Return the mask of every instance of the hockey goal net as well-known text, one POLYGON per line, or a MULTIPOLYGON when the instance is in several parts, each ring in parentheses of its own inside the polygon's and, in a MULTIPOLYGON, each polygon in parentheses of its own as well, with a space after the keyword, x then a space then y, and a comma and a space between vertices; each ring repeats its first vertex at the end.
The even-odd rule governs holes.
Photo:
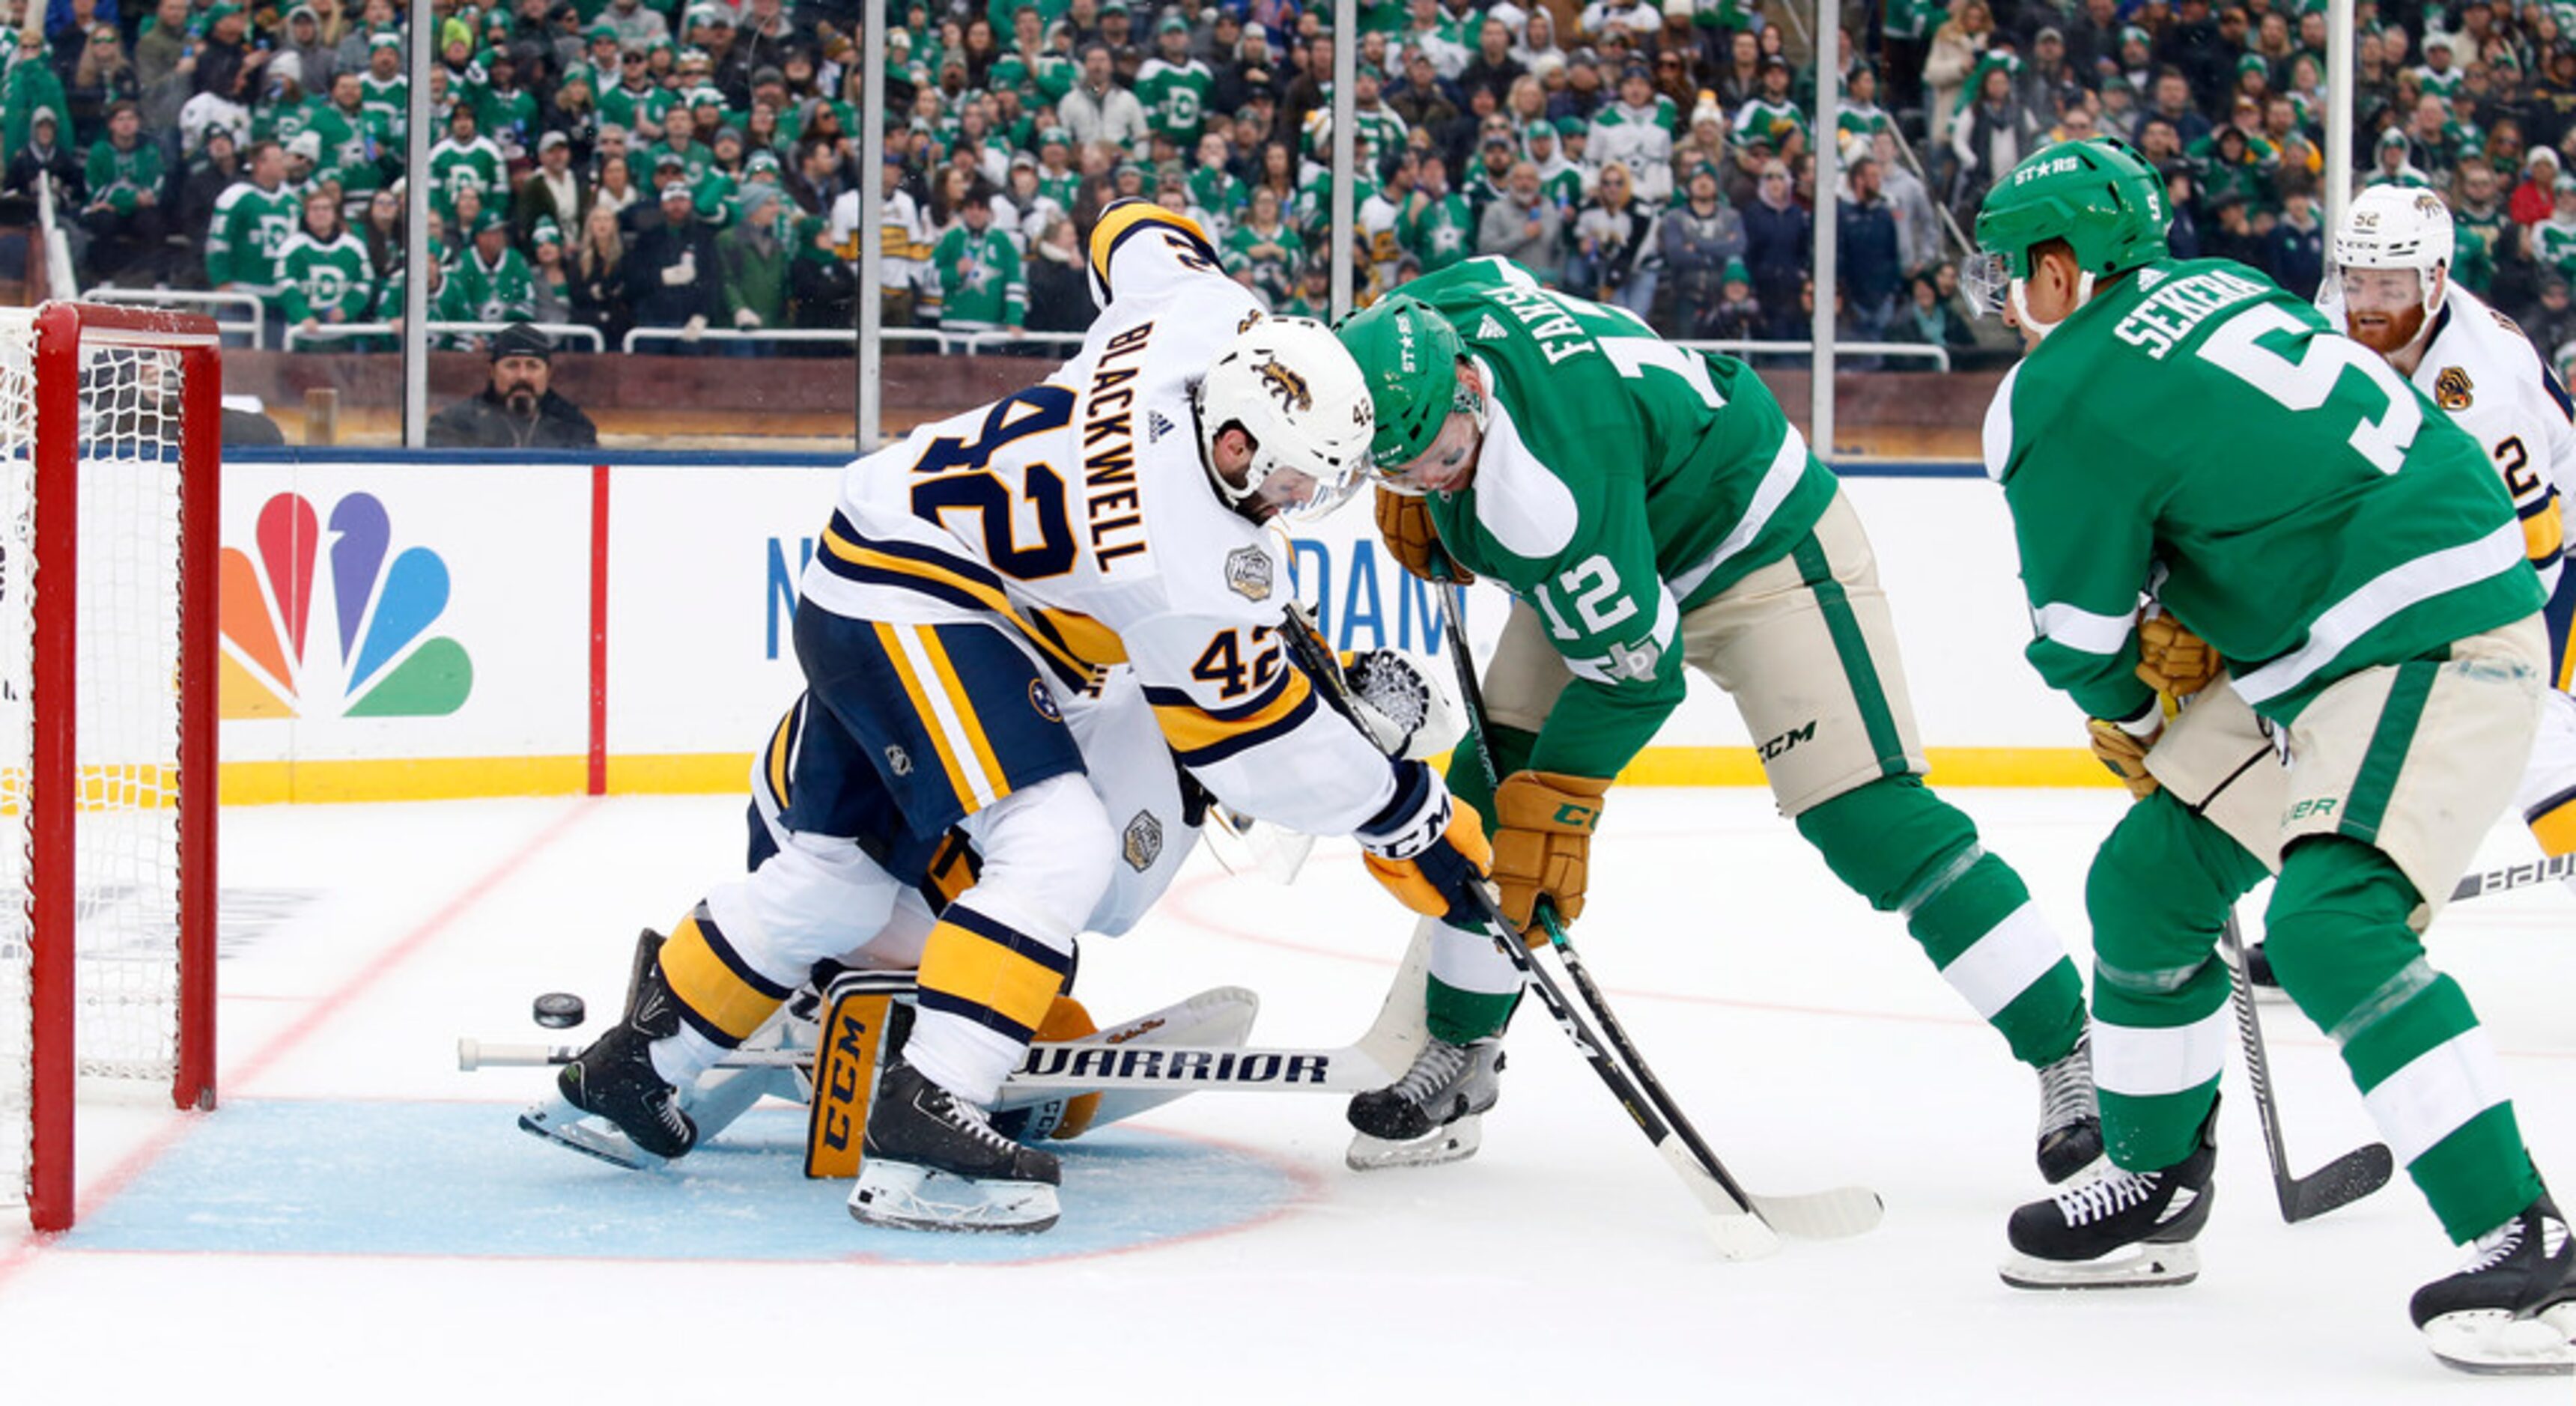
POLYGON ((0 309, 0 1202, 23 1200, 36 1230, 67 1228, 74 1213, 74 1104, 94 1092, 113 1098, 114 1080, 161 1083, 181 1109, 213 1105, 215 574, 221 380, 215 331, 208 318, 55 302, 36 310, 0 309))

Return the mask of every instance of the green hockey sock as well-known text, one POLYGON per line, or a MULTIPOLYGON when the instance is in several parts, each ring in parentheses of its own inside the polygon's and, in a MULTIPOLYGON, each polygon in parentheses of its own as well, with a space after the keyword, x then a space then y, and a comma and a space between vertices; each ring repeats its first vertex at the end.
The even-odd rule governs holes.
POLYGON ((2496 1054, 2458 984, 2430 967, 2408 919, 2420 896, 2393 861, 2376 849, 2342 837, 2320 836, 2300 842, 2288 854, 2268 911, 2265 950, 2286 992, 2336 1044, 2383 1136, 2455 1242, 2470 1240, 2517 1214, 2539 1194, 2540 1184, 2520 1134, 2496 1054))
POLYGON ((2188 1156, 2215 1094, 2234 1029, 2228 1008, 2229 976, 2213 953, 2230 904, 2265 875, 2261 862, 2164 791, 2134 803, 2098 852, 2087 879, 2087 904, 2095 943, 2093 1062, 2108 1152, 2117 1166, 2142 1171, 2171 1166, 2188 1156))
POLYGON ((1926 956, 1977 1013, 2004 1036, 2018 1060, 2038 1067, 2069 1054, 2084 1029, 2081 981, 2058 935, 2031 903, 2026 887, 2008 864, 1981 849, 1973 822, 1910 775, 1880 779, 1818 805, 1797 817, 1797 826, 1841 881, 1883 912, 1901 912, 1926 956))

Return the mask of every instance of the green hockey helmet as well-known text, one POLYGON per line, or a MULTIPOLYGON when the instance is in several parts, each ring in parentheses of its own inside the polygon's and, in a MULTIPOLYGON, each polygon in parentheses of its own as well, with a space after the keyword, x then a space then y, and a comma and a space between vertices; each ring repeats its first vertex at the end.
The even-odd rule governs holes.
POLYGON ((1988 190, 1976 218, 1975 237, 1983 256, 1962 270, 1962 281, 1981 311, 2000 310, 2006 290, 2032 273, 2031 250, 2052 240, 2065 239, 2088 279, 2112 276, 2166 257, 2169 214, 2162 181, 2132 147, 2115 139, 2101 138, 2052 145, 2022 161, 1988 190))
POLYGON ((1458 399, 1457 361, 1463 349, 1455 330, 1426 303, 1397 293, 1344 320, 1335 330, 1362 372, 1374 404, 1376 421, 1370 456, 1381 478, 1424 454, 1437 439, 1458 399))

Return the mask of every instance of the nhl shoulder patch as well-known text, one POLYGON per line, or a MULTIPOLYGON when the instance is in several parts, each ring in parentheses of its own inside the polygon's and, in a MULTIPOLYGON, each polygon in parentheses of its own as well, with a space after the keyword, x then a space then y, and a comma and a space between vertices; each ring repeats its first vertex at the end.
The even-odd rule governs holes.
POLYGON ((1160 856, 1164 846, 1164 833, 1159 819, 1149 810, 1140 810, 1129 822, 1123 835, 1122 855, 1126 863, 1140 874, 1150 869, 1160 856))
POLYGON ((1228 554, 1225 560, 1225 574, 1228 587, 1236 593, 1256 602, 1266 600, 1273 590, 1273 569, 1270 555, 1259 546, 1245 546, 1228 554))
POLYGON ((2450 366, 2442 369, 2436 377, 2434 399, 2443 410, 2455 413, 2469 408, 2473 401, 2473 382, 2463 367, 2450 366))

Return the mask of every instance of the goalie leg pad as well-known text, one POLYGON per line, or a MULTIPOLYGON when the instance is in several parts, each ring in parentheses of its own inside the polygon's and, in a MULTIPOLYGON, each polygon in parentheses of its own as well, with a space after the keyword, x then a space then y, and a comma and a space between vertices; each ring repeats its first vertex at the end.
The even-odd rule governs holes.
POLYGON ((893 1005, 892 983, 885 976, 851 972, 835 982, 828 994, 813 1077, 814 1092, 809 1113, 805 1174, 812 1179, 848 1178, 859 1173, 864 1131, 885 1051, 886 1031, 893 1005))
MULTIPOLYGON (((1070 1099, 1060 1090, 1016 1090, 1005 1081, 992 1121, 997 1129, 1028 1143, 1044 1138, 1062 1139, 1119 1122, 1186 1096, 1188 1090, 1124 1090, 1079 1094, 1070 1099), (1059 1111, 1089 1100, 1091 1116, 1078 1128, 1059 1111)), ((1088 1036, 1074 1043, 1125 1046, 1175 1045, 1192 1047, 1243 1046, 1248 1040, 1259 1006, 1257 995, 1244 987, 1219 987, 1088 1036)))

